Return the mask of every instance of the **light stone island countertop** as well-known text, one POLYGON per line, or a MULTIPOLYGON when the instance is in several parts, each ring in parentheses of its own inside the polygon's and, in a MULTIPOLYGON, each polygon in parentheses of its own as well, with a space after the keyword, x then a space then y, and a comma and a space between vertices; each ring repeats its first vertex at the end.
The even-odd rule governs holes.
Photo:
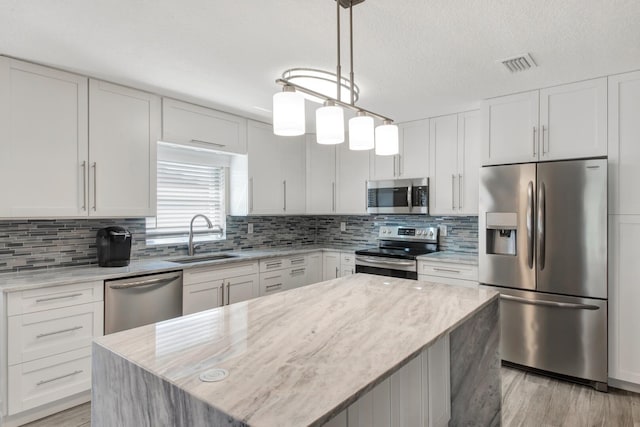
POLYGON ((182 264, 170 261, 176 259, 187 258, 187 256, 180 256, 132 260, 128 267, 101 267, 97 265, 57 268, 52 268, 44 270, 27 270, 20 272, 13 272, 0 274, 0 289, 4 292, 13 292, 44 287, 70 284, 98 280, 108 280, 140 275, 182 270, 207 266, 217 266, 277 257, 284 257, 321 251, 336 251, 353 252, 366 246, 340 245, 315 245, 309 246, 238 250, 234 251, 208 252, 196 253, 195 257, 226 253, 235 257, 211 261, 207 261, 182 264))
POLYGON ((418 255, 417 260, 446 262, 471 265, 478 265, 478 254, 473 254, 460 252, 448 251, 441 251, 419 256, 418 255))
POLYGON ((308 286, 98 338, 94 342, 94 414, 101 425, 136 425, 136 415, 148 416, 143 407, 175 420, 179 417, 173 411, 185 411, 183 403, 171 389, 176 388, 182 399, 195 399, 209 408, 202 414, 188 413, 185 417, 224 420, 224 425, 253 426, 296 426, 319 425, 347 407, 363 394, 444 335, 455 329, 498 298, 498 292, 363 274, 349 276, 308 286), (213 368, 225 368, 230 375, 221 382, 201 382, 199 375, 213 368), (159 408, 154 394, 167 392, 176 398, 166 402, 172 406, 159 408))

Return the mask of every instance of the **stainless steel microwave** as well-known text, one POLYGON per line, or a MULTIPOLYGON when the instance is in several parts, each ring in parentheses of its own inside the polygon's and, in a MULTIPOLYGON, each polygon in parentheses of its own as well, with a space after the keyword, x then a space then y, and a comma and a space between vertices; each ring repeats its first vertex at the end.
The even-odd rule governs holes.
POLYGON ((367 182, 367 212, 371 214, 428 214, 429 194, 428 178, 422 178, 418 179, 380 180, 367 182))

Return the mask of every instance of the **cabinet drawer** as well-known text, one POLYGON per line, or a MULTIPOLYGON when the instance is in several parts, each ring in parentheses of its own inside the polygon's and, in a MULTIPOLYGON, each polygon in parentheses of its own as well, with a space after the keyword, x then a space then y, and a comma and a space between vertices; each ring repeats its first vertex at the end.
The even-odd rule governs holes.
POLYGON ((261 275, 260 284, 260 296, 263 296, 283 291, 287 289, 287 283, 289 280, 288 275, 288 271, 282 271, 271 272, 261 275))
POLYGON ((252 262, 250 263, 234 263, 229 265, 225 265, 212 267, 206 267, 187 269, 183 271, 183 282, 184 286, 224 279, 246 275, 255 274, 258 272, 258 262, 252 262))
POLYGON ((45 358, 12 366, 8 370, 8 414, 10 415, 46 404, 77 393, 91 390, 91 346, 84 348, 45 358))
POLYGON ((103 302, 97 302, 58 309, 8 317, 8 364, 13 365, 62 353, 91 345, 92 338, 103 335, 103 302))
POLYGON ((472 288, 478 288, 479 285, 477 281, 466 280, 457 278, 419 274, 418 276, 418 280, 436 283, 440 283, 450 285, 460 286, 472 288))
POLYGON ((7 297, 7 312, 9 316, 46 310, 99 301, 103 300, 104 285, 103 281, 91 281, 93 282, 79 283, 70 285, 54 286, 31 290, 9 293, 7 297))
POLYGON ((419 274, 425 275, 460 279, 472 281, 478 281, 478 267, 474 265, 461 264, 441 262, 432 262, 420 261, 418 269, 419 274))
POLYGON ((262 273, 264 272, 280 270, 288 267, 289 264, 287 259, 283 258, 269 258, 271 259, 260 260, 260 272, 262 273))
POLYGON ((307 266, 303 267, 294 267, 287 270, 288 277, 288 281, 286 289, 293 289, 299 287, 304 286, 308 284, 308 279, 307 266))
POLYGON ((349 266, 354 266, 355 264, 355 255, 352 253, 342 253, 341 256, 341 265, 342 267, 349 266))
POLYGON ((307 264, 307 256, 305 255, 298 255, 300 256, 295 256, 287 258, 286 263, 286 267, 297 268, 297 267, 306 266, 307 264))

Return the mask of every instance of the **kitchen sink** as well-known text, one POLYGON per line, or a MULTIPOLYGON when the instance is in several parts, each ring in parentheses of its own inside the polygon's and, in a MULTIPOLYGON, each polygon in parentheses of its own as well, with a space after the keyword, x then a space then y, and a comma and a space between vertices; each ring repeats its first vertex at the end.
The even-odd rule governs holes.
POLYGON ((173 262, 181 264, 187 264, 201 262, 221 260, 233 258, 237 257, 237 255, 229 254, 216 254, 212 255, 194 256, 170 260, 173 262))

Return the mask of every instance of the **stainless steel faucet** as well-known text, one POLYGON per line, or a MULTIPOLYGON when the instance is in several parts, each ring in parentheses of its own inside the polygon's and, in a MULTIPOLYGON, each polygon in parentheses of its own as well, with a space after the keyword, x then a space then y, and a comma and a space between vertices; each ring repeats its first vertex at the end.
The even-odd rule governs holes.
POLYGON ((208 217, 202 214, 195 214, 190 222, 189 235, 188 252, 189 256, 193 256, 195 252, 194 246, 193 243, 193 224, 195 219, 199 217, 205 218, 207 225, 209 229, 213 228, 213 224, 212 223, 208 217))

